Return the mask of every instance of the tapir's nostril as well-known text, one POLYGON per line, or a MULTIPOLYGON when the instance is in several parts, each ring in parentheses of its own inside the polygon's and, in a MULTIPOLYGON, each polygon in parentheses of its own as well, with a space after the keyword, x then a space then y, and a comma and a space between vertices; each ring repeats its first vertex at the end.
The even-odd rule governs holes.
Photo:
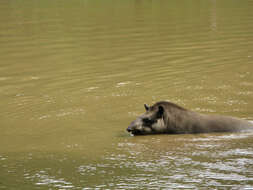
POLYGON ((127 130, 129 132, 133 131, 132 130, 131 127, 128 127, 127 130))

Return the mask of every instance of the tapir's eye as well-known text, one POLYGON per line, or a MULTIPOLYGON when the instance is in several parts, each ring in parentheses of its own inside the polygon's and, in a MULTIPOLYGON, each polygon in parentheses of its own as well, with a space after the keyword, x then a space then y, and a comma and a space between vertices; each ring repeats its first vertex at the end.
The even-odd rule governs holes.
POLYGON ((147 125, 151 125, 156 121, 152 120, 151 120, 147 118, 143 118, 143 122, 147 125))

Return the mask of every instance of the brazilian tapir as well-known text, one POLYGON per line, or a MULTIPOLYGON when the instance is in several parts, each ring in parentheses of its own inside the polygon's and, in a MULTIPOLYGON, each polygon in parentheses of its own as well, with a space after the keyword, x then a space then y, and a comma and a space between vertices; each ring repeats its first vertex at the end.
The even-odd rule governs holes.
POLYGON ((148 105, 144 104, 146 112, 131 123, 127 129, 127 131, 135 135, 160 134, 170 134, 193 133, 199 133, 222 132, 236 132, 246 130, 253 129, 253 123, 248 121, 237 118, 227 116, 213 115, 207 115, 198 113, 184 108, 176 104, 170 102, 164 101, 160 101, 149 107, 148 105))

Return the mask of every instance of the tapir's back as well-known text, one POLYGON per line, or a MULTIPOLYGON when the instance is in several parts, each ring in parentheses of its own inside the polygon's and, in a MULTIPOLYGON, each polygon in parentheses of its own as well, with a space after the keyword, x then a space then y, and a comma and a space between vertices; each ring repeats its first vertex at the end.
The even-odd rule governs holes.
POLYGON ((207 127, 209 132, 235 132, 247 130, 253 130, 253 123, 249 122, 249 121, 233 117, 228 116, 212 115, 205 115, 205 127, 207 127))

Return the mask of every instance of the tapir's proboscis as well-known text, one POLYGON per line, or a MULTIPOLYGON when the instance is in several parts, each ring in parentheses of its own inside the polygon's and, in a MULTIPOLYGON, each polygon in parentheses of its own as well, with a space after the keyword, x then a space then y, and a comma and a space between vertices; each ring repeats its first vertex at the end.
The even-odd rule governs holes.
POLYGON ((165 101, 161 101, 156 103, 152 106, 144 105, 146 112, 131 123, 126 130, 134 135, 163 134, 178 134, 195 133, 228 132, 238 132, 242 131, 253 130, 253 123, 246 120, 228 116, 214 115, 208 115, 199 113, 189 110, 170 102, 165 101))

